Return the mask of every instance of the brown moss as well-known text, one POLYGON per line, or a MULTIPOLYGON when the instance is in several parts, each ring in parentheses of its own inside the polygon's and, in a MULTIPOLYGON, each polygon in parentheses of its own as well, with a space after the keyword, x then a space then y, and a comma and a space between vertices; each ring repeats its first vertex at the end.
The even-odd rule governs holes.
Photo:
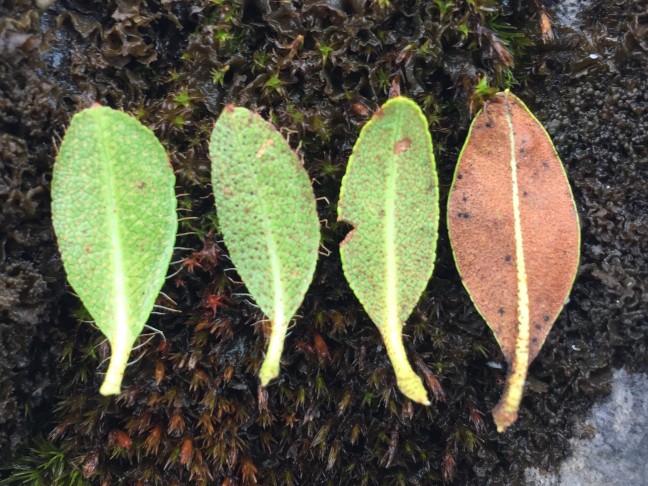
MULTIPOLYGON (((565 431, 606 388, 611 363, 645 367, 646 334, 640 311, 646 274, 644 173, 637 160, 645 156, 643 127, 628 136, 626 126, 645 126, 644 87, 636 77, 646 59, 637 55, 642 40, 629 36, 611 72, 603 61, 589 66, 589 84, 578 93, 572 69, 580 73, 589 53, 576 50, 580 37, 555 26, 559 45, 540 48, 538 25, 528 7, 492 10, 495 2, 458 2, 442 13, 439 2, 396 1, 387 6, 366 2, 123 1, 89 2, 59 0, 39 18, 46 35, 38 36, 36 19, 18 32, 32 32, 31 42, 50 42, 41 72, 26 58, 14 67, 24 88, 33 79, 43 105, 16 94, 10 99, 19 109, 6 115, 9 135, 17 138, 14 160, 27 150, 37 162, 31 178, 47 177, 54 153, 48 139, 63 126, 65 116, 95 101, 132 111, 164 141, 177 173, 181 225, 178 249, 169 281, 158 303, 179 310, 152 317, 151 324, 164 333, 145 336, 126 377, 124 393, 116 400, 98 397, 97 365, 109 352, 98 333, 85 323, 66 331, 77 304, 71 296, 58 300, 64 288, 47 217, 46 191, 29 196, 38 202, 34 219, 17 212, 16 224, 35 229, 17 254, 54 278, 48 298, 62 304, 63 362, 49 367, 62 374, 61 400, 52 416, 53 441, 66 453, 68 470, 78 466, 92 484, 335 484, 512 484, 526 463, 548 467, 566 454, 565 431), (442 195, 446 193, 469 118, 469 101, 481 72, 505 84, 512 76, 524 85, 517 90, 548 126, 569 169, 584 221, 583 269, 569 304, 533 367, 519 422, 508 435, 496 436, 488 413, 500 395, 504 371, 496 366, 502 359, 493 339, 464 292, 453 264, 444 226, 441 230, 435 275, 407 327, 409 353, 437 400, 431 408, 416 407, 399 394, 380 337, 343 281, 337 248, 347 229, 335 223, 335 203, 347 159, 362 124, 386 98, 393 80, 399 78, 401 92, 419 102, 429 119, 437 151, 442 195), (207 141, 213 121, 227 102, 257 109, 299 143, 319 201, 324 240, 331 256, 321 257, 314 280, 286 346, 280 378, 264 392, 255 377, 262 359, 267 329, 258 310, 247 299, 217 235, 218 223, 210 193, 207 141), (611 125, 588 127, 600 115, 610 117, 611 125), (552 87, 570 85, 570 96, 560 96, 552 87)), ((633 10, 620 14, 611 7, 598 15, 611 25, 633 25, 633 10)), ((38 311, 44 319, 57 315, 52 305, 38 311)), ((2 64, 1 80, 13 79, 2 64)))

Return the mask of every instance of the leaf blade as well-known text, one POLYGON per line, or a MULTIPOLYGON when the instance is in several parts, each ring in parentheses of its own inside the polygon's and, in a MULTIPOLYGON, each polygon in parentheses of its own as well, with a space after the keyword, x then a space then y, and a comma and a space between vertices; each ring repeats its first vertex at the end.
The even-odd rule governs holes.
POLYGON ((215 124, 211 139, 212 179, 221 228, 232 260, 255 301, 272 322, 271 334, 266 357, 260 371, 260 378, 263 386, 278 375, 280 358, 288 324, 301 304, 312 279, 317 261, 320 235, 315 199, 309 178, 298 157, 274 127, 256 114, 244 108, 227 106, 215 124))
POLYGON ((438 224, 438 185, 430 136, 425 118, 417 105, 407 98, 399 97, 388 101, 363 128, 353 150, 342 184, 338 206, 338 220, 350 222, 354 227, 341 244, 340 250, 345 276, 357 297, 381 333, 396 374, 399 387, 404 394, 416 402, 428 404, 427 394, 420 378, 412 369, 407 359, 402 339, 402 328, 425 288, 433 270, 438 224))
POLYGON ((108 371, 100 392, 105 395, 119 393, 121 381, 132 346, 146 322, 163 283, 172 253, 177 227, 175 188, 175 178, 164 149, 151 131, 125 113, 97 105, 74 116, 64 138, 54 167, 52 183, 52 217, 59 247, 69 281, 100 329, 110 341, 112 355, 108 371))
POLYGON ((503 91, 475 117, 458 161, 448 203, 448 227, 454 256, 463 282, 478 310, 493 332, 509 365, 509 375, 504 395, 493 414, 499 431, 503 431, 516 420, 528 367, 541 348, 569 293, 578 268, 580 233, 575 204, 564 169, 547 133, 523 103, 512 94, 503 91))

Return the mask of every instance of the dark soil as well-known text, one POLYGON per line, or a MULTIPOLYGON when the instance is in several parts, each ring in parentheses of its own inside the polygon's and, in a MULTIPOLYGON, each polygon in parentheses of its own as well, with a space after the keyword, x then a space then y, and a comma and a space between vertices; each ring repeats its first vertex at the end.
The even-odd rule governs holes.
POLYGON ((5 0, 0 7, 0 440, 1 464, 18 464, 27 470, 56 457, 40 474, 44 484, 386 484, 521 485, 524 467, 553 468, 566 455, 574 424, 609 390, 612 368, 623 366, 635 372, 648 370, 648 80, 648 11, 641 0, 594 2, 581 7, 579 24, 555 24, 555 43, 542 44, 534 2, 457 2, 442 16, 440 2, 394 1, 390 7, 366 1, 174 0, 58 0, 42 11, 31 0, 5 0), (508 83, 546 125, 567 168, 581 216, 583 234, 581 267, 571 298, 532 367, 518 423, 502 436, 496 433, 489 413, 502 392, 503 360, 494 338, 471 304, 454 267, 443 223, 434 277, 406 329, 408 350, 436 400, 430 408, 414 405, 400 395, 378 333, 344 282, 336 249, 348 228, 335 224, 335 204, 344 167, 361 126, 396 84, 423 107, 432 131, 444 200, 470 118, 474 84, 484 74, 500 87, 508 83), (152 316, 150 323, 165 334, 145 336, 126 377, 124 392, 119 398, 101 398, 97 392, 109 350, 67 287, 50 223, 49 182, 57 143, 72 114, 95 101, 131 112, 153 129, 167 148, 178 177, 179 204, 185 216, 177 245, 196 251, 177 250, 172 272, 179 271, 164 288, 178 312, 152 316), (231 266, 218 236, 209 182, 207 142, 213 122, 226 102, 253 108, 282 128, 303 154, 318 197, 320 216, 328 221, 322 241, 332 254, 321 257, 314 281, 287 342, 280 378, 264 392, 255 378, 265 349, 261 317, 224 273, 231 266), (222 308, 209 308, 212 295, 224 297, 222 308))

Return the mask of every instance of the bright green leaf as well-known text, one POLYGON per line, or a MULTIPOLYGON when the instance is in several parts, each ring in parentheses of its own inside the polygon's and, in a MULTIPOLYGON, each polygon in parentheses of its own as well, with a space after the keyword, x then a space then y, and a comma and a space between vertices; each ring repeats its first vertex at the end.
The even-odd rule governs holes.
POLYGON ((388 101, 363 128, 353 150, 342 185, 337 218, 351 223, 354 228, 343 241, 340 248, 344 273, 352 289, 381 333, 396 374, 397 382, 402 392, 416 402, 428 404, 427 393, 420 378, 412 369, 408 361, 402 339, 402 328, 425 288, 433 270, 438 226, 438 186, 431 139, 426 120, 418 106, 409 99, 398 97, 388 101))
POLYGON ((278 375, 280 359, 288 324, 301 304, 312 279, 317 260, 320 236, 315 200, 308 175, 298 157, 274 127, 256 114, 246 109, 227 106, 216 123, 211 137, 212 179, 220 226, 231 258, 252 297, 270 320, 272 328, 266 357, 259 374, 263 386, 278 375))
POLYGON ((100 393, 107 395, 119 393, 122 379, 132 347, 152 311, 155 300, 163 284, 173 249, 177 227, 176 202, 174 190, 175 178, 164 149, 151 131, 126 113, 95 105, 74 116, 64 138, 54 167, 52 185, 52 215, 59 248, 69 281, 111 346, 112 358, 100 393))

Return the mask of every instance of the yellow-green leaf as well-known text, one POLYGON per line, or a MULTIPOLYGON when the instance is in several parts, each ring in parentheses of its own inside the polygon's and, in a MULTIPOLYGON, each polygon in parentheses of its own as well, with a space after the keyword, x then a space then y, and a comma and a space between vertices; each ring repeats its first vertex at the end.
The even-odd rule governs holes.
POLYGON ((151 313, 155 300, 164 282, 174 244, 177 227, 175 188, 175 178, 164 149, 151 131, 125 113, 96 105, 75 115, 66 133, 54 166, 52 185, 52 216, 58 244, 69 282, 110 344, 112 355, 107 373, 100 391, 103 395, 118 394, 131 349, 151 313))
POLYGON ((288 324, 301 304, 312 279, 317 260, 320 237, 315 199, 308 175, 299 158, 273 126, 254 113, 244 108, 227 106, 216 123, 211 138, 212 179, 219 222, 231 259, 253 298, 270 320, 272 325, 267 354, 259 374, 263 386, 278 375, 281 356, 288 324))
POLYGON ((363 128, 353 150, 342 185, 338 208, 338 219, 349 222, 354 227, 340 246, 344 274, 355 294, 381 333, 396 375, 398 386, 405 395, 418 403, 429 404, 426 391, 420 378, 413 370, 407 358, 402 337, 403 326, 417 303, 431 276, 434 264, 438 224, 438 186, 431 139, 426 120, 418 106, 408 98, 398 97, 387 101, 363 128))

